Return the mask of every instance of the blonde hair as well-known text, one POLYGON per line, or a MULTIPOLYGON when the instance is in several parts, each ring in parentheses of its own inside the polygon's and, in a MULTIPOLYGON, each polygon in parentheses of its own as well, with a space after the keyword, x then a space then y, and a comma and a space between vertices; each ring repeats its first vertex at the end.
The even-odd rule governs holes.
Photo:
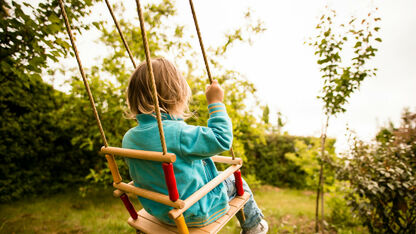
MULTIPOLYGON (((161 112, 180 117, 186 117, 188 110, 188 105, 191 95, 191 91, 188 84, 181 74, 171 62, 163 58, 159 58, 151 60, 159 101, 159 105, 161 112)), ((130 78, 127 89, 127 103, 131 112, 129 116, 133 117, 138 114, 151 114, 155 112, 154 103, 152 98, 151 79, 148 73, 146 62, 142 62, 136 69, 130 78)))

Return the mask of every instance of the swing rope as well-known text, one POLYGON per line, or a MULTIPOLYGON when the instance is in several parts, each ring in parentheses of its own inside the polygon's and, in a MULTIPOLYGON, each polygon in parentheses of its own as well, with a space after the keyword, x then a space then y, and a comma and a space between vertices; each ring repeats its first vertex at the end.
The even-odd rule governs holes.
MULTIPOLYGON (((190 8, 191 6, 192 15, 194 20, 194 24, 196 29, 199 41, 200 46, 202 53, 205 65, 210 83, 212 83, 213 79, 212 79, 210 70, 207 58, 205 51, 204 45, 202 39, 196 15, 194 8, 193 1, 191 0, 189 0, 190 8)), ((233 160, 235 159, 235 155, 232 146, 229 150, 233 160)))
POLYGON ((199 41, 200 46, 202 53, 207 73, 210 83, 212 83, 213 79, 212 79, 210 70, 206 54, 200 31, 197 19, 194 8, 193 1, 191 0, 189 0, 190 5, 194 21, 194 23, 197 33, 199 41))
POLYGON ((109 11, 116 26, 118 32, 120 36, 125 48, 127 51, 134 68, 136 68, 136 64, 133 57, 132 53, 124 36, 122 32, 119 24, 114 14, 111 6, 108 0, 105 0, 107 7, 109 11))
POLYGON ((150 54, 148 42, 145 28, 143 15, 139 0, 136 0, 137 9, 139 17, 140 24, 142 37, 143 41, 143 45, 145 50, 146 60, 148 72, 151 79, 151 82, 152 96, 157 119, 159 133, 162 146, 163 154, 163 155, 167 154, 167 149, 164 134, 160 111, 159 107, 158 96, 155 81, 150 54))
POLYGON ((61 9, 62 14, 64 18, 65 23, 67 32, 70 38, 73 50, 75 54, 78 65, 83 81, 85 87, 88 94, 91 106, 93 110, 94 115, 101 134, 102 139, 104 143, 105 147, 108 147, 108 143, 101 123, 95 104, 94 99, 92 94, 88 83, 86 77, 83 67, 80 60, 78 50, 75 43, 72 32, 67 15, 65 9, 64 4, 62 0, 59 0, 59 4, 61 9))
MULTIPOLYGON (((159 107, 158 98, 152 66, 150 62, 150 53, 147 39, 145 29, 144 22, 140 5, 139 1, 136 1, 137 8, 138 12, 141 29, 143 40, 144 50, 145 48, 146 61, 148 65, 148 72, 151 79, 152 99, 153 99, 158 125, 159 133, 163 152, 164 156, 167 152, 167 149, 164 134, 160 111, 159 107)), ((110 3, 106 0, 105 1, 108 9, 116 26, 118 32, 126 50, 127 50, 129 56, 134 68, 136 68, 136 64, 130 49, 121 30, 119 23, 114 14, 110 3)))

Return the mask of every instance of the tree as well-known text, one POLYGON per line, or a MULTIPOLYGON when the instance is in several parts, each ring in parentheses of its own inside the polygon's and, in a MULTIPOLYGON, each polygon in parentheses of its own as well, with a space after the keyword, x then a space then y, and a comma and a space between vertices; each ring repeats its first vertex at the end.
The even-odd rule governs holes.
POLYGON ((325 155, 325 146, 327 130, 330 118, 346 111, 345 106, 349 98, 360 86, 364 79, 375 76, 377 68, 367 68, 366 64, 370 59, 374 57, 377 50, 373 45, 382 40, 374 35, 381 29, 377 26, 373 26, 381 19, 374 16, 374 13, 369 13, 367 17, 361 20, 353 16, 347 24, 334 25, 333 20, 336 20, 336 11, 328 9, 322 16, 316 28, 318 32, 316 37, 310 39, 309 45, 313 47, 317 56, 323 80, 322 94, 318 98, 322 100, 324 105, 324 111, 326 120, 322 130, 321 139, 321 164, 319 176, 319 185, 317 189, 316 206, 316 220, 315 231, 319 231, 318 221, 319 205, 319 200, 321 197, 321 225, 323 231, 324 207, 323 205, 324 197, 323 183, 324 179, 324 164, 328 159, 325 155), (342 53, 346 45, 352 45, 352 49, 353 57, 346 63, 345 58, 342 62, 342 57, 348 57, 342 53))
POLYGON ((262 119, 265 124, 269 124, 269 118, 270 110, 267 104, 263 109, 263 112, 262 119))
MULTIPOLYGON (((302 187, 310 189, 316 189, 318 184, 320 164, 318 159, 320 150, 320 139, 318 138, 309 137, 301 138, 300 137, 294 141, 294 152, 289 152, 285 154, 285 158, 289 160, 295 165, 300 168, 304 175, 302 178, 302 187)), ((327 157, 332 161, 337 161, 335 151, 335 139, 329 139, 328 138, 325 151, 327 152, 327 157)), ((325 185, 333 185, 335 180, 335 173, 334 169, 330 165, 326 164, 324 168, 326 172, 326 178, 325 185)))
POLYGON ((282 132, 282 128, 285 126, 286 122, 284 115, 280 112, 282 111, 278 111, 277 114, 277 122, 276 124, 277 128, 277 132, 280 134, 282 132))
MULTIPOLYGON (((0 94, 0 110, 2 114, 0 118, 0 161, 0 201, 6 201, 24 194, 35 193, 42 191, 54 191, 62 187, 59 183, 73 183, 78 172, 66 167, 65 161, 76 161, 68 136, 71 132, 64 132, 61 124, 56 114, 64 103, 65 95, 54 90, 51 85, 44 83, 41 76, 48 68, 48 62, 55 61, 67 54, 66 50, 70 45, 63 40, 65 28, 59 18, 59 8, 57 2, 49 0, 38 4, 29 2, 20 3, 15 1, 0 1, 0 94), (65 157, 67 153, 71 157, 65 157)), ((89 26, 82 25, 82 19, 89 11, 92 1, 71 0, 68 4, 70 6, 69 17, 78 31, 89 26)), ((50 74, 54 72, 49 70, 50 74)))

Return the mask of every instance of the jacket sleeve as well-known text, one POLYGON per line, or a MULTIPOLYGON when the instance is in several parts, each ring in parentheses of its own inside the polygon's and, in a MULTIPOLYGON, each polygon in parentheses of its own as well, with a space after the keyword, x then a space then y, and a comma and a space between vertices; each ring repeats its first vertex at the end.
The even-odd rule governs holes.
POLYGON ((208 121, 208 127, 187 125, 182 128, 180 135, 180 147, 183 156, 199 156, 199 159, 212 156, 227 150, 231 148, 233 138, 231 121, 226 111, 224 103, 212 103, 208 107, 210 117, 208 121))

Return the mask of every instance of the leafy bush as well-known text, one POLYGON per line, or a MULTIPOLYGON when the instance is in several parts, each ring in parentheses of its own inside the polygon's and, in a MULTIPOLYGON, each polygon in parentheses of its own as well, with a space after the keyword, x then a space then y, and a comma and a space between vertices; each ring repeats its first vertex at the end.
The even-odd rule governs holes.
POLYGON ((58 191, 80 182, 97 159, 97 154, 80 149, 72 145, 71 139, 76 136, 76 132, 67 126, 65 121, 58 112, 65 102, 69 101, 67 97, 40 80, 32 80, 29 89, 22 87, 18 79, 15 82, 4 82, 0 91, 0 110, 2 114, 0 118, 0 201, 7 201, 25 194, 35 194, 58 191), (7 95, 8 91, 15 95, 7 95))
MULTIPOLYGON (((277 134, 271 134, 266 137, 266 144, 256 144, 255 154, 255 158, 250 161, 255 165, 255 171, 256 177, 268 184, 277 186, 299 188, 314 188, 317 184, 317 171, 319 171, 319 163, 318 159, 320 138, 308 137, 301 137, 277 134)), ((326 148, 329 159, 335 159, 335 150, 334 146, 335 140, 329 138, 326 148)), ((334 183, 334 171, 328 167, 326 174, 328 186, 334 183)))
POLYGON ((256 178, 257 177, 253 174, 249 174, 246 176, 244 176, 244 178, 247 183, 250 187, 252 189, 256 189, 260 188, 260 187, 262 184, 262 182, 256 178))
MULTIPOLYGON (((65 126, 58 113, 63 104, 68 100, 65 95, 53 89, 53 87, 43 82, 40 73, 47 71, 52 74, 47 65, 50 60, 57 61, 61 57, 66 55, 69 44, 63 40, 65 28, 59 16, 59 8, 56 1, 49 0, 38 3, 34 3, 30 1, 0 1, 0 113, 0 202, 8 201, 22 195, 56 191, 80 181, 84 170, 88 171, 92 157, 82 151, 74 150, 71 144, 71 136, 74 132, 70 129, 66 131, 65 126)), ((75 29, 89 28, 78 21, 87 14, 92 1, 71 0, 67 3, 69 10, 68 15, 71 21, 76 24, 75 29)))
POLYGON ((344 199, 344 193, 337 192, 328 196, 327 203, 330 209, 329 217, 327 220, 331 226, 337 230, 349 229, 352 227, 361 225, 360 219, 357 215, 353 213, 351 207, 348 206, 346 199, 344 199))
POLYGON ((382 129, 377 136, 375 144, 369 145, 359 140, 355 139, 353 147, 349 158, 340 172, 340 178, 349 182, 350 191, 347 196, 348 204, 362 219, 364 223, 372 233, 415 233, 416 229, 416 120, 416 114, 405 111, 402 117, 402 125, 398 128, 391 127, 382 129))

